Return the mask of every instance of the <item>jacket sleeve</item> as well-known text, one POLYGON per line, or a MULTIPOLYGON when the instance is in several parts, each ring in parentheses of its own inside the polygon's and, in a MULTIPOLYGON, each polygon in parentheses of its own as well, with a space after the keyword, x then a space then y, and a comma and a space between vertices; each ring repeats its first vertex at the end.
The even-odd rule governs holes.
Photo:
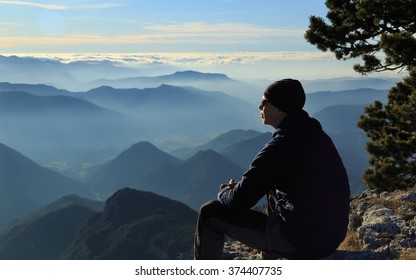
POLYGON ((248 209, 254 206, 267 192, 278 184, 284 182, 288 168, 289 150, 287 146, 287 140, 282 137, 276 137, 269 141, 265 146, 258 154, 253 161, 248 171, 244 173, 241 180, 236 184, 234 188, 222 188, 218 194, 218 200, 225 206, 236 209, 248 209))

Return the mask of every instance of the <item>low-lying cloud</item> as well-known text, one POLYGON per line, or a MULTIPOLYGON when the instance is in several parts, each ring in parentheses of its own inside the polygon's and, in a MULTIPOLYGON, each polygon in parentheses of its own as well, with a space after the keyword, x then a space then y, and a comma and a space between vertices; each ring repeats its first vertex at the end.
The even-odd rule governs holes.
POLYGON ((157 64, 178 65, 214 65, 237 64, 255 64, 261 62, 286 61, 324 60, 333 59, 332 55, 328 53, 316 52, 189 52, 185 53, 107 53, 86 54, 84 53, 74 54, 20 54, 19 56, 46 58, 57 60, 63 63, 69 63, 77 61, 94 62, 105 61, 109 61, 116 64, 123 64, 128 66, 157 64))

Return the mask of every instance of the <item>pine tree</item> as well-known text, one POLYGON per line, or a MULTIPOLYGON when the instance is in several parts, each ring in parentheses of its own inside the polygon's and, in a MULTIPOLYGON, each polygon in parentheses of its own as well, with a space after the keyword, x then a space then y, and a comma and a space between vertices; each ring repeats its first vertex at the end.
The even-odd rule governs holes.
POLYGON ((391 191, 397 189, 405 189, 416 185, 416 71, 412 71, 409 76, 390 90, 387 104, 383 107, 382 103, 377 101, 372 105, 365 107, 365 115, 362 116, 357 125, 365 131, 370 140, 367 144, 367 150, 370 155, 370 159, 369 163, 373 167, 366 170, 363 176, 363 180, 367 183, 370 188, 380 191, 391 191))
POLYGON ((320 50, 333 52, 337 59, 348 59, 361 57, 364 62, 363 66, 359 64, 354 65, 354 69, 358 72, 364 74, 389 70, 416 68, 416 41, 415 37, 416 29, 416 0, 327 0, 326 5, 329 9, 327 17, 331 23, 327 23, 322 17, 310 16, 310 27, 306 32, 305 37, 308 42, 317 46, 320 50))
POLYGON ((306 40, 317 46, 321 51, 332 51, 337 59, 362 58, 363 64, 354 64, 354 70, 362 74, 392 70, 406 71, 410 74, 389 91, 388 100, 385 106, 379 100, 366 107, 357 125, 364 130, 370 139, 366 146, 370 156, 370 168, 365 171, 363 178, 369 187, 378 191, 402 189, 416 186, 416 37, 416 0, 327 0, 326 4, 329 10, 327 14, 328 23, 323 18, 312 16, 310 20, 310 25, 305 35, 306 40))

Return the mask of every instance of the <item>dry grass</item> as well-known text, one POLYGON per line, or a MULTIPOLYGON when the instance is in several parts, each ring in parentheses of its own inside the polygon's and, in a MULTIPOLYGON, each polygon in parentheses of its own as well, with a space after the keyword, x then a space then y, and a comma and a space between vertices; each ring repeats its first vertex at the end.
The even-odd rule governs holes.
POLYGON ((358 251, 363 250, 358 237, 358 233, 354 231, 353 232, 349 231, 348 231, 346 236, 344 240, 340 245, 338 248, 340 250, 351 251, 358 251))
POLYGON ((413 248, 413 249, 407 252, 401 254, 399 258, 401 260, 416 260, 416 248, 413 248))
MULTIPOLYGON (((381 205, 391 209, 395 209, 395 214, 399 216, 404 218, 405 220, 409 220, 413 219, 414 216, 416 216, 416 202, 410 202, 394 200, 388 200, 384 198, 380 197, 375 198, 373 197, 374 198, 370 198, 366 201, 371 205, 381 205), (401 211, 400 208, 401 206, 405 206, 413 210, 411 213, 401 211)), ((394 192, 395 195, 399 195, 408 192, 414 189, 410 189, 408 190, 399 190, 394 192)))
MULTIPOLYGON (((363 248, 361 245, 358 237, 358 233, 354 231, 349 231, 346 236, 346 237, 343 242, 342 242, 338 248, 338 250, 343 250, 351 252, 363 251, 363 248)), ((416 260, 416 248, 413 248, 408 251, 401 253, 397 260, 416 260)))

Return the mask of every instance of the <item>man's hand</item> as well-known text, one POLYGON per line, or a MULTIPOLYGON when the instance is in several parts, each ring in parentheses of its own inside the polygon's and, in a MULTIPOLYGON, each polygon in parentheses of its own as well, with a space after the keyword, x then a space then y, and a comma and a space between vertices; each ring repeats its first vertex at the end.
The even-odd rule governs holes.
POLYGON ((230 179, 229 183, 223 184, 220 185, 220 189, 227 188, 232 188, 238 183, 233 180, 235 179, 230 179))

